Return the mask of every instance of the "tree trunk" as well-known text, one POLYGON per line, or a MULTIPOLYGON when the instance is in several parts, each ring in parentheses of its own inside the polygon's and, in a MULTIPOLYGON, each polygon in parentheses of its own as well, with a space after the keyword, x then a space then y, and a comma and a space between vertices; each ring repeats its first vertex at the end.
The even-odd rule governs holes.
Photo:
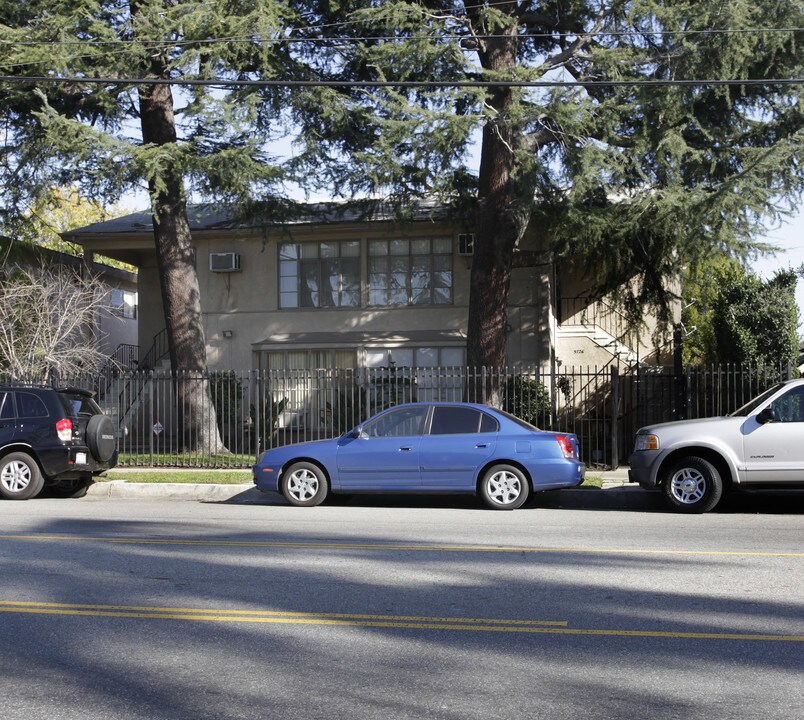
MULTIPOLYGON (((172 159, 158 185, 152 178, 148 183, 151 198, 156 252, 172 370, 177 393, 179 421, 182 445, 187 450, 207 454, 225 451, 218 429, 215 407, 211 401, 206 359, 206 344, 201 309, 200 292, 184 195, 182 171, 178 159, 172 159)), ((169 84, 154 84, 140 88, 139 99, 143 143, 175 146, 177 142, 172 93, 169 84)), ((163 55, 155 53, 151 58, 150 71, 155 77, 167 77, 167 68, 163 55)), ((131 2, 131 13, 136 16, 139 3, 131 2)))
MULTIPOLYGON (((506 349, 508 318, 508 302, 514 249, 526 230, 530 207, 527 198, 517 188, 514 148, 517 143, 517 130, 512 124, 507 113, 512 99, 512 89, 495 88, 487 102, 495 114, 487 120, 483 130, 469 307, 467 339, 467 365, 476 372, 485 368, 485 381, 479 378, 468 386, 467 399, 496 406, 502 403, 501 377, 506 364, 506 349)), ((498 37, 486 39, 487 47, 480 55, 483 68, 499 72, 512 69, 516 66, 515 37, 498 37)), ((505 31, 515 34, 517 27, 513 25, 505 31)))

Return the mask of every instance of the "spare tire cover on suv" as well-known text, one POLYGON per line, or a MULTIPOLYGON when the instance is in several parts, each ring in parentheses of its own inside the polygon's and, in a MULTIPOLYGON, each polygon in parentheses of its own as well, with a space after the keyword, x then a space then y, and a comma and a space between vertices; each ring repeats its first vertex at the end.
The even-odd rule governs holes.
POLYGON ((108 415, 98 414, 91 417, 87 426, 86 435, 88 446, 92 455, 98 462, 105 463, 111 459, 116 449, 116 440, 114 423, 108 415))

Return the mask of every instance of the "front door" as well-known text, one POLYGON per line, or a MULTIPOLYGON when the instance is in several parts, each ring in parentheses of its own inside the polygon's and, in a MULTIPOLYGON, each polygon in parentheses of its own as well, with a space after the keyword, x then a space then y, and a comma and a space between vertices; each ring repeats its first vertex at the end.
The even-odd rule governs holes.
POLYGON ((748 483, 776 483, 799 482, 804 480, 804 386, 798 386, 791 389, 773 401, 769 406, 773 412, 773 419, 763 424, 757 423, 756 416, 750 416, 744 425, 744 447, 748 483))
POLYGON ((429 405, 411 405, 392 408, 376 416, 365 423, 359 437, 343 442, 339 445, 337 453, 338 479, 337 488, 344 490, 387 490, 412 491, 420 489, 419 450, 429 405))

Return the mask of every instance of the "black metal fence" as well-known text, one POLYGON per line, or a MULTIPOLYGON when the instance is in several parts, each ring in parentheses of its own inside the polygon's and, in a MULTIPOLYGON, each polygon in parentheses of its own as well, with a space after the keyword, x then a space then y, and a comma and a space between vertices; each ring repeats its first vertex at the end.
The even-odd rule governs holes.
POLYGON ((60 383, 94 390, 104 412, 114 417, 119 429, 120 465, 127 466, 235 468, 249 467, 264 449, 293 442, 327 438, 342 434, 381 409, 405 402, 470 400, 496 404, 543 429, 577 434, 585 463, 593 467, 615 467, 627 460, 636 430, 643 425, 679 419, 726 414, 793 372, 790 368, 757 369, 732 366, 682 367, 618 367, 611 363, 605 367, 565 368, 553 375, 534 369, 494 373, 464 368, 381 368, 223 372, 175 377, 166 371, 128 372, 58 379, 60 383), (205 416, 180 417, 181 389, 198 382, 211 400, 200 412, 205 416), (183 447, 187 422, 213 429, 200 447, 183 447))

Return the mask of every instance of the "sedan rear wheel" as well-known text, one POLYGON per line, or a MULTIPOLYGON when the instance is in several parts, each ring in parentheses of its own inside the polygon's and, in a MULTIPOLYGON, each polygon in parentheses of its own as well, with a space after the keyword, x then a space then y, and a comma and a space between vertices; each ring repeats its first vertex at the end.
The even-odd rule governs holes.
POLYGON ((6 499, 23 500, 34 497, 41 491, 44 484, 44 479, 35 460, 25 453, 19 452, 7 455, 0 462, 0 495, 6 499))
POLYGON ((665 498, 670 507, 677 511, 689 513, 700 513, 707 512, 715 507, 720 500, 723 492, 723 483, 720 474, 712 464, 702 458, 695 456, 681 458, 668 467, 664 474, 662 487, 665 498))
POLYGON ((490 468, 483 477, 480 484, 480 493, 485 503, 489 508, 497 510, 511 510, 521 507, 525 502, 529 494, 529 483, 523 472, 514 466, 506 465, 497 465, 490 468))
POLYGON ((328 491, 327 481, 325 475, 319 467, 311 463, 299 462, 292 465, 283 473, 281 487, 284 496, 290 504, 302 507, 310 507, 318 505, 325 499, 328 491))

